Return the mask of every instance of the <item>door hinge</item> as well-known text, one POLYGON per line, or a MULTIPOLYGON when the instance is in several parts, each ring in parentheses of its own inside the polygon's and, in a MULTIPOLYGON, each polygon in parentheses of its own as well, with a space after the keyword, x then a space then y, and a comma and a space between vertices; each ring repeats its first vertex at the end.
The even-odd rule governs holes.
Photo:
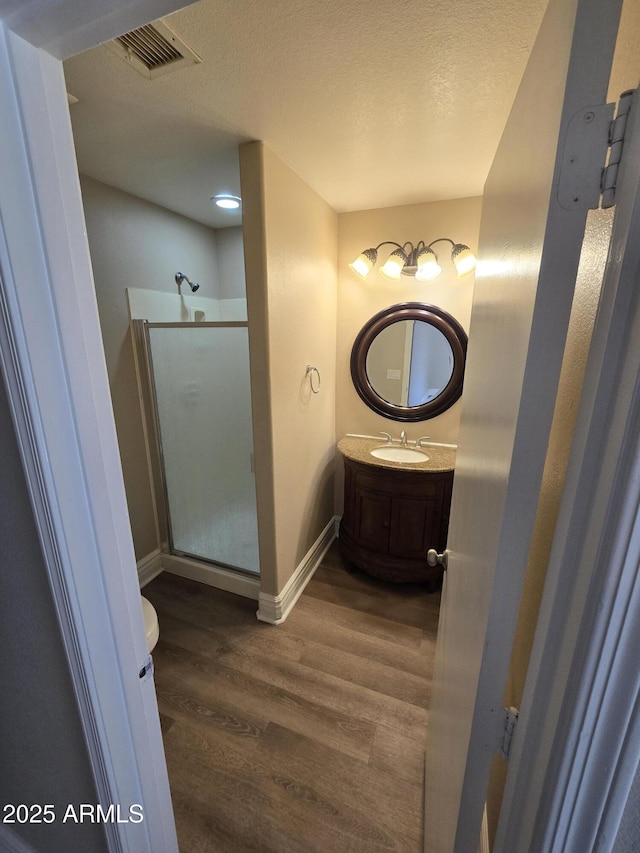
POLYGON ((629 90, 621 94, 615 116, 616 105, 612 103, 590 106, 576 113, 570 121, 567 130, 558 189, 558 201, 563 208, 570 210, 583 210, 611 207, 615 202, 615 190, 627 119, 634 90, 629 90))
POLYGON ((608 141, 609 147, 609 160, 602 172, 601 182, 602 200, 601 205, 603 209, 614 205, 619 167, 621 160, 625 134, 632 102, 632 96, 636 90, 627 90, 621 94, 615 119, 611 121, 608 141))
POLYGON ((153 674, 154 670, 152 657, 149 655, 144 662, 142 667, 139 669, 138 673, 140 680, 146 680, 150 678, 153 674))
POLYGON ((519 715, 519 711, 515 707, 503 708, 503 714, 501 730, 499 740, 498 751, 506 761, 509 756, 513 736, 519 715))

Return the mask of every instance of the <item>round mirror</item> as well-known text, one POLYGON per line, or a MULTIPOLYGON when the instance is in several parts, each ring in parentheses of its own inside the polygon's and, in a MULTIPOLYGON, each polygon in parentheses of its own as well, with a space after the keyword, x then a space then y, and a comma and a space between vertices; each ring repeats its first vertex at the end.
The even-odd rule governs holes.
POLYGON ((365 403, 377 413, 394 420, 407 421, 422 421, 440 414, 452 405, 461 395, 467 342, 466 332, 453 317, 435 306, 418 303, 406 303, 388 308, 374 316, 363 328, 356 338, 351 355, 351 374, 356 390, 365 403))

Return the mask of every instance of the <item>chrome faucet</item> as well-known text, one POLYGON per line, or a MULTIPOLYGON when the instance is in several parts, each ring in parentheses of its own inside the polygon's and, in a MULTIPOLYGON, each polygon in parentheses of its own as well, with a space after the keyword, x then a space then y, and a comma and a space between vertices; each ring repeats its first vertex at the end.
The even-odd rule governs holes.
POLYGON ((407 446, 407 438, 406 433, 403 429, 400 434, 400 444, 403 446, 407 446))
POLYGON ((415 443, 416 447, 420 447, 422 446, 422 442, 427 440, 430 439, 430 436, 421 436, 415 443))
POLYGON ((391 434, 387 432, 382 431, 381 430, 380 435, 384 436, 387 440, 387 444, 391 444, 392 442, 392 438, 391 434))

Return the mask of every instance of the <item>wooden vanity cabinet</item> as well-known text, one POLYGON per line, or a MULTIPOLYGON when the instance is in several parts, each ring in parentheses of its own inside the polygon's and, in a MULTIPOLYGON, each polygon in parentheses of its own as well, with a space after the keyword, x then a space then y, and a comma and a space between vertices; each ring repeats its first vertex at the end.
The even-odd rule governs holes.
POLYGON ((364 571, 380 579, 395 582, 434 582, 441 579, 443 570, 440 565, 432 567, 427 564, 427 551, 432 547, 441 553, 446 547, 453 476, 453 471, 421 471, 366 465, 344 457, 345 473, 344 511, 340 527, 340 547, 345 558, 364 571))

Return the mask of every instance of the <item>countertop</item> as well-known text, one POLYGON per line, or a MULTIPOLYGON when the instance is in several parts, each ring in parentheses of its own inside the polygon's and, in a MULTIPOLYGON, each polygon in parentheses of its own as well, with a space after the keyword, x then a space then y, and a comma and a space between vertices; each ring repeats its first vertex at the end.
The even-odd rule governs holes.
MULTIPOLYGON (((455 447, 426 443, 420 448, 430 457, 424 462, 396 462, 379 459, 371 455, 370 451, 378 447, 388 446, 386 439, 346 434, 338 443, 337 448, 343 456, 353 461, 377 467, 388 468, 399 470, 408 470, 432 472, 441 472, 454 470, 455 466, 456 451, 455 447)), ((393 446, 399 446, 399 441, 394 441, 393 446)), ((413 444, 409 442, 408 447, 414 448, 413 444)))

